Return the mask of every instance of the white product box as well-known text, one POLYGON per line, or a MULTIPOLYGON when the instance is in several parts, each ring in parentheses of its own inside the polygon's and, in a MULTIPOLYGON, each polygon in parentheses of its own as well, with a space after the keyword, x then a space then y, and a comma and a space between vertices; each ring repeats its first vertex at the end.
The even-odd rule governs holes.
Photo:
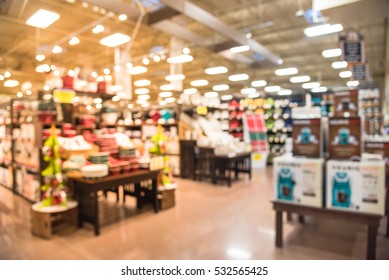
POLYGON ((359 212, 383 215, 385 214, 385 200, 386 196, 385 183, 385 161, 364 161, 358 162, 329 160, 327 164, 326 205, 327 208, 331 208, 359 212))
POLYGON ((318 207, 322 207, 323 203, 323 169, 324 159, 300 158, 289 156, 283 156, 281 157, 274 158, 273 163, 274 181, 275 199, 307 206, 318 207))

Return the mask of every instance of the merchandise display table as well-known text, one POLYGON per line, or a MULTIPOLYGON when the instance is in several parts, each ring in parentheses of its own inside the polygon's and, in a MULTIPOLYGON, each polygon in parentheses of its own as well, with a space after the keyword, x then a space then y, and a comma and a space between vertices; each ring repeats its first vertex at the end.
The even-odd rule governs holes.
POLYGON ((31 220, 32 226, 31 230, 34 235, 49 239, 53 237, 54 229, 53 222, 66 222, 72 225, 77 226, 77 202, 73 201, 68 201, 66 206, 61 205, 57 205, 42 207, 41 201, 32 205, 31 210, 31 220))
POLYGON ((277 201, 272 201, 274 210, 276 211, 276 237, 275 242, 277 247, 283 247, 283 212, 291 213, 295 213, 299 215, 300 221, 303 221, 304 215, 317 217, 321 217, 336 220, 366 225, 368 230, 367 235, 367 248, 366 259, 376 259, 376 240, 378 228, 381 220, 384 216, 370 214, 360 213, 338 210, 323 208, 318 208, 277 201))
POLYGON ((116 175, 109 175, 105 177, 92 179, 73 177, 69 177, 69 184, 73 189, 76 199, 79 204, 79 214, 78 219, 79 227, 83 227, 83 222, 89 222, 93 224, 95 235, 100 235, 98 196, 98 191, 110 191, 120 188, 118 187, 132 184, 133 186, 131 193, 127 190, 126 195, 136 196, 138 209, 145 203, 152 203, 156 214, 159 210, 158 199, 158 186, 157 181, 159 170, 152 171, 148 170, 138 170, 129 173, 116 175))
POLYGON ((235 154, 236 153, 225 155, 216 155, 214 154, 210 156, 211 162, 211 170, 212 182, 216 185, 218 180, 227 181, 229 187, 231 186, 232 178, 232 172, 234 172, 235 180, 239 179, 239 173, 248 173, 251 180, 251 152, 243 153, 235 154))

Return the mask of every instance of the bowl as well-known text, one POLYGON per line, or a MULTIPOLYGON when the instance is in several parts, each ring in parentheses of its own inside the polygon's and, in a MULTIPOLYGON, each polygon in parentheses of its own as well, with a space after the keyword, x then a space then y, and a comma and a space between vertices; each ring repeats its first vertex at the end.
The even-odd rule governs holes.
POLYGON ((103 177, 108 175, 108 165, 104 164, 90 164, 92 165, 88 165, 81 168, 81 172, 84 178, 98 178, 103 177))
POLYGON ((106 112, 108 113, 104 113, 101 115, 103 123, 107 125, 115 125, 117 121, 118 117, 118 114, 114 112, 106 112))

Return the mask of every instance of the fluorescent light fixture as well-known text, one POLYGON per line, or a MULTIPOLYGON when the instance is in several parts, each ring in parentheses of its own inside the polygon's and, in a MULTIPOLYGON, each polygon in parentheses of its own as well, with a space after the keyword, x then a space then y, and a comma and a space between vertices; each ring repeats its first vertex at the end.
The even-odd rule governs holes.
POLYGON ((121 15, 120 14, 118 18, 120 21, 124 21, 128 19, 126 18, 128 18, 126 14, 122 14, 121 15))
POLYGON ((205 86, 206 86, 210 83, 208 81, 204 79, 199 79, 201 80, 194 80, 190 82, 190 85, 194 87, 205 86))
POLYGON ((311 92, 316 93, 320 93, 325 92, 327 91, 327 87, 321 86, 319 87, 313 88, 312 87, 311 92))
POLYGON ((318 82, 308 82, 310 83, 306 83, 302 84, 302 87, 305 89, 310 89, 320 87, 320 83, 318 82))
POLYGON ((228 80, 233 81, 239 81, 248 80, 249 78, 250 77, 246 74, 242 73, 243 74, 238 74, 230 75, 228 78, 228 80))
POLYGON ((139 88, 134 90, 135 94, 139 95, 143 94, 147 94, 151 91, 149 89, 145 88, 139 88))
POLYGON ((15 80, 6 80, 3 85, 5 87, 15 87, 19 85, 19 81, 15 80))
POLYGON ((148 69, 146 67, 142 66, 137 66, 133 67, 129 69, 128 68, 128 73, 132 75, 136 75, 144 73, 148 71, 148 69))
POLYGON ((147 107, 146 108, 150 106, 150 103, 146 102, 140 105, 143 107, 147 107))
POLYGON ((251 98, 256 98, 260 97, 260 94, 257 92, 253 93, 248 94, 248 97, 251 98))
POLYGON ((0 74, 0 81, 3 81, 4 80, 4 76, 0 74))
POLYGON ((190 55, 186 54, 182 54, 180 55, 167 58, 167 62, 171 64, 174 64, 185 63, 189 62, 193 60, 193 57, 190 55))
POLYGON ((347 61, 337 61, 335 62, 334 62, 331 64, 332 68, 337 69, 347 68, 348 66, 348 65, 347 61))
POLYGON ((49 65, 47 64, 40 64, 42 65, 38 65, 35 69, 36 72, 41 73, 49 72, 51 70, 49 65))
POLYGON ((113 48, 129 42, 131 38, 128 36, 120 33, 116 33, 102 39, 99 41, 102 45, 113 48))
POLYGON ((251 86, 256 87, 263 87, 267 85, 267 82, 264 80, 255 80, 257 81, 253 81, 251 84, 251 86))
POLYGON ((254 88, 244 88, 239 91, 243 94, 248 94, 255 93, 258 91, 254 88))
POLYGON ((277 92, 282 89, 281 88, 280 86, 268 86, 264 88, 265 91, 270 93, 273 92, 277 92))
POLYGON ((63 51, 62 47, 61 47, 58 45, 57 45, 53 47, 52 52, 53 54, 57 54, 62 52, 63 51))
POLYGON ((146 94, 142 95, 138 95, 137 99, 138 98, 139 101, 141 99, 146 100, 150 99, 150 95, 146 94))
POLYGON ((292 90, 288 89, 282 89, 278 91, 277 94, 282 96, 283 95, 290 95, 292 94, 292 90))
POLYGON ((298 69, 294 67, 289 68, 277 69, 275 72, 276 75, 279 76, 293 75, 298 73, 298 69))
POLYGON ((342 52, 343 51, 339 48, 334 48, 336 49, 329 49, 322 51, 322 56, 326 58, 329 58, 341 56, 342 52))
POLYGON ((80 39, 77 37, 72 37, 69 41, 69 45, 76 45, 80 43, 80 39))
POLYGON ((163 84, 165 85, 161 85, 160 88, 161 91, 170 91, 174 89, 174 85, 172 84, 163 84))
POLYGON ((231 89, 229 88, 231 87, 227 84, 218 84, 220 85, 215 85, 211 88, 215 91, 223 91, 231 89))
POLYGON ((37 54, 36 56, 36 60, 40 62, 44 60, 45 60, 46 56, 45 58, 45 55, 41 54, 37 54))
POLYGON ((159 95, 159 97, 164 98, 170 97, 174 95, 173 94, 172 92, 160 92, 159 95))
POLYGON ((189 88, 184 90, 184 94, 190 95, 196 93, 197 91, 197 89, 195 88, 189 88))
POLYGON ((102 33, 104 30, 104 26, 99 24, 100 25, 96 25, 92 30, 93 33, 96 34, 102 33))
POLYGON ((218 66, 216 67, 206 68, 204 72, 209 75, 213 75, 226 73, 228 72, 228 68, 227 68, 223 66, 218 66))
POLYGON ((116 92, 122 91, 123 90, 123 86, 121 85, 112 85, 111 87, 111 91, 116 92))
POLYGON ((167 75, 165 78, 166 80, 171 82, 172 81, 176 81, 183 80, 185 79, 185 75, 181 74, 170 74, 172 75, 167 75))
POLYGON ((166 106, 167 105, 166 101, 162 100, 160 102, 159 100, 159 105, 162 106, 166 106))
POLYGON ((226 101, 230 100, 234 97, 231 95, 223 95, 221 98, 221 100, 226 101))
POLYGON ((291 83, 302 83, 310 81, 310 77, 308 76, 298 76, 294 77, 291 77, 290 80, 291 83))
POLYGON ((348 78, 352 77, 352 72, 350 71, 343 71, 339 73, 339 76, 342 78, 348 78))
POLYGON ((214 91, 210 91, 212 92, 207 92, 203 95, 207 98, 213 98, 218 97, 218 93, 214 91))
POLYGON ((312 37, 324 35, 338 32, 343 31, 343 26, 340 24, 322 24, 324 25, 320 25, 306 28, 304 31, 305 35, 309 37, 312 37))
POLYGON ((144 79, 140 80, 134 81, 134 85, 138 87, 142 87, 151 85, 151 81, 146 79, 144 79))
POLYGON ((60 15, 54 12, 42 9, 40 9, 35 13, 25 22, 27 25, 39 28, 44 29, 48 27, 60 18, 60 15))
MULTIPOLYGON (((42 98, 45 100, 50 100, 52 97, 52 95, 50 94, 44 94, 42 98)), ((87 110, 90 110, 91 108, 90 104, 89 106, 88 104, 86 107, 87 110)))
POLYGON ((172 97, 168 97, 170 98, 166 98, 165 101, 168 103, 172 103, 176 101, 176 98, 172 97))
POLYGON ((348 81, 347 84, 348 87, 357 87, 359 85, 359 81, 355 81, 357 80, 353 81, 348 81))
POLYGON ((239 46, 230 48, 230 52, 233 53, 238 53, 245 52, 250 50, 250 47, 247 45, 241 45, 243 46, 239 46))
POLYGON ((142 104, 143 104, 147 103, 147 100, 145 99, 138 99, 137 98, 136 103, 141 105, 142 104))

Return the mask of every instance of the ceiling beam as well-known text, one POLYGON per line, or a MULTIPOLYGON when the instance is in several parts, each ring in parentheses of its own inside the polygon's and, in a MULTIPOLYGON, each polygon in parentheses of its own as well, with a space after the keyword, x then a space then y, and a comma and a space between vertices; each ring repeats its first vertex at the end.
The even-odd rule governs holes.
POLYGON ((280 58, 262 45, 255 41, 251 39, 247 39, 243 33, 233 28, 205 10, 187 0, 162 0, 163 3, 172 8, 175 9, 188 17, 193 19, 200 23, 229 38, 234 41, 238 44, 243 45, 249 45, 252 51, 257 53, 265 58, 275 65, 279 63, 280 58))
POLYGON ((178 11, 169 7, 163 7, 155 11, 148 13, 147 13, 145 22, 146 22, 147 25, 152 25, 156 23, 164 20, 169 19, 175 16, 180 14, 178 11))

